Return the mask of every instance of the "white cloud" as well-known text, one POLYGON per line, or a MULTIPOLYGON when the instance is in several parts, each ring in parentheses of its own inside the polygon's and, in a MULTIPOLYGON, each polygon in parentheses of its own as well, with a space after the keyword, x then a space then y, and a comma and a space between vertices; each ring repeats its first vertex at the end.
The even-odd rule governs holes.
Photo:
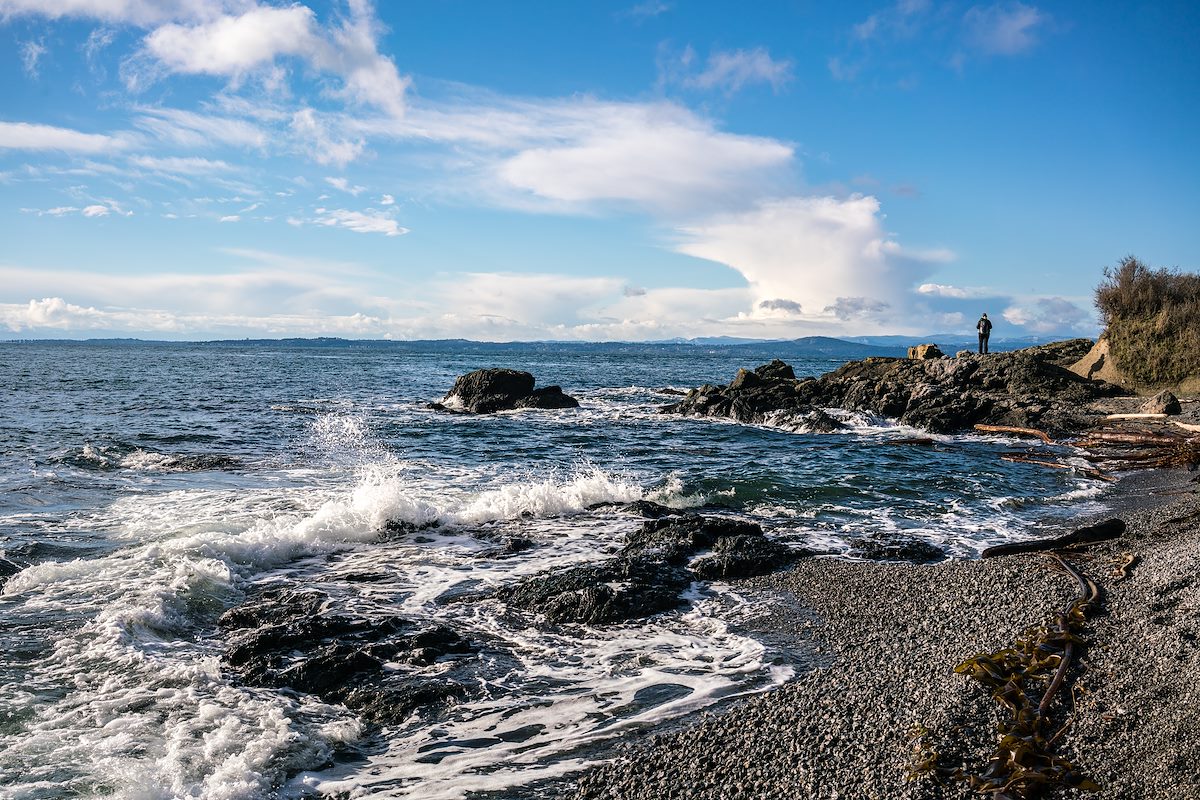
POLYGON ((363 186, 351 185, 347 179, 343 177, 325 177, 325 182, 341 191, 357 196, 367 189, 363 186))
POLYGON ((331 122, 320 116, 311 108, 304 108, 294 114, 291 121, 291 130, 300 142, 306 153, 317 162, 324 165, 330 164, 342 166, 357 158, 364 151, 365 143, 362 138, 341 138, 331 131, 331 122))
POLYGON ((161 140, 192 148, 210 147, 221 144, 255 148, 263 148, 268 144, 270 137, 262 127, 247 120, 212 114, 204 114, 179 109, 167 108, 139 107, 136 123, 138 127, 148 131, 161 140))
POLYGON ((383 194, 379 201, 379 204, 385 206, 395 205, 395 200, 393 196, 389 194, 383 194))
POLYGON ((845 200, 831 197, 795 197, 765 202, 752 211, 718 216, 706 222, 682 227, 683 241, 676 247, 680 252, 725 264, 740 272, 750 284, 755 304, 785 298, 810 311, 805 316, 844 319, 854 316, 871 316, 876 323, 905 306, 916 278, 930 266, 904 250, 887 236, 881 225, 878 202, 874 197, 854 196, 845 200))
POLYGON ((685 81, 689 85, 704 89, 720 89, 728 93, 740 91, 746 85, 756 83, 769 83, 776 92, 792 79, 792 64, 790 60, 774 60, 765 48, 759 47, 752 50, 723 51, 710 54, 705 70, 685 81))
POLYGON ((960 287, 951 285, 932 283, 925 283, 916 288, 919 293, 928 296, 942 298, 967 299, 976 299, 996 297, 1000 294, 997 290, 986 287, 960 287))
POLYGON ((86 217, 97 217, 106 216, 110 213, 110 209, 108 206, 99 204, 93 204, 83 208, 81 213, 86 217))
POLYGON ((408 229, 401 227, 394 218, 384 213, 371 211, 363 212, 340 209, 327 210, 318 208, 319 217, 314 221, 318 224, 329 226, 342 227, 358 233, 382 233, 387 236, 397 236, 409 233, 408 229))
POLYGON ((227 7, 245 5, 245 0, 4 0, 0 0, 0 16, 35 15, 57 19, 63 17, 93 18, 115 23, 124 22, 139 25, 149 25, 176 19, 205 19, 213 17, 227 7))
POLYGON ((672 6, 662 0, 646 0, 633 6, 625 14, 636 19, 642 20, 656 17, 670 10, 672 6))
POLYGON ((130 143, 125 137, 86 133, 71 129, 33 123, 17 122, 0 122, 0 149, 49 150, 69 152, 102 154, 115 152, 127 148, 130 143))
POLYGON ((199 157, 161 157, 139 156, 130 159, 131 163, 148 170, 167 173, 190 175, 201 175, 235 170, 233 166, 222 160, 212 160, 199 157))
POLYGON ((38 65, 40 59, 48 51, 41 40, 37 41, 30 40, 22 44, 19 49, 22 63, 22 67, 26 74, 35 79, 39 76, 38 65))
POLYGON ((1090 312, 1064 297, 1037 297, 1019 299, 1003 311, 1002 317, 1011 324, 1025 328, 1029 331, 1038 334, 1073 332, 1091 334, 1096 327, 1094 312, 1090 312))
POLYGON ((312 52, 317 45, 313 12, 305 6, 296 5, 282 8, 264 7, 254 8, 239 16, 226 15, 207 23, 189 26, 172 23, 159 26, 145 38, 146 50, 172 71, 227 76, 237 76, 270 62, 280 55, 295 55, 312 52))
POLYGON ((1048 16, 1034 7, 1017 2, 991 4, 987 6, 976 5, 966 11, 964 18, 968 42, 984 53, 998 55, 1014 55, 1029 50, 1037 43, 1036 31, 1050 20, 1048 16))
POLYGON ((559 124, 565 141, 529 148, 499 163, 497 174, 504 183, 546 199, 576 204, 603 201, 632 203, 657 212, 677 212, 718 201, 728 203, 731 195, 759 192, 791 162, 793 148, 772 139, 723 133, 689 111, 671 104, 609 104, 589 106, 591 125, 559 124))
POLYGON ((224 223, 234 223, 240 221, 240 216, 235 214, 233 215, 227 215, 220 217, 219 222, 224 223))

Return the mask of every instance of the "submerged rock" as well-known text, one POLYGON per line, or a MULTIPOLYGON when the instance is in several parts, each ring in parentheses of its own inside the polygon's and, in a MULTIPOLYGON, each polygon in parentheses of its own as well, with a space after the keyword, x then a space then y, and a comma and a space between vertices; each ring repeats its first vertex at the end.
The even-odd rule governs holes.
MULTIPOLYGON (((496 596, 513 607, 541 614, 550 623, 600 624, 625 622, 679 607, 682 593, 696 579, 723 579, 764 574, 782 568, 804 554, 766 538, 757 524, 726 518, 675 514, 650 519, 628 537, 626 544, 617 556, 604 562, 548 571, 497 591, 496 596), (711 548, 712 553, 688 564, 695 555, 711 548)), ((653 513, 663 507, 643 509, 653 513)))
POLYGON ((1091 422, 1084 408, 1091 401, 1121 393, 1121 388, 1075 375, 1065 368, 1089 340, 1074 340, 1017 351, 977 356, 902 359, 874 357, 848 363, 821 378, 800 380, 777 377, 763 380, 760 371, 782 374, 775 362, 753 371, 741 370, 728 386, 705 386, 692 390, 680 402, 661 408, 664 413, 727 417, 745 422, 807 422, 803 430, 833 430, 839 425, 820 409, 829 408, 864 411, 898 419, 902 423, 938 432, 955 432, 980 424, 1075 430, 1085 427, 1091 422))
POLYGON ((430 404, 434 409, 486 413, 524 408, 559 409, 579 407, 578 401, 563 392, 560 386, 551 386, 534 390, 535 380, 531 373, 503 368, 487 368, 473 371, 457 378, 454 385, 440 403, 430 404))
POLYGON ((222 615, 218 623, 227 640, 222 660, 248 684, 291 689, 320 697, 324 702, 341 703, 363 715, 368 720, 382 723, 400 721, 417 709, 466 694, 464 686, 450 679, 421 677, 419 669, 444 658, 473 653, 476 648, 445 625, 420 629, 398 618, 375 621, 330 611, 330 597, 314 589, 268 589, 222 615), (413 669, 395 669, 396 665, 407 665, 413 669))

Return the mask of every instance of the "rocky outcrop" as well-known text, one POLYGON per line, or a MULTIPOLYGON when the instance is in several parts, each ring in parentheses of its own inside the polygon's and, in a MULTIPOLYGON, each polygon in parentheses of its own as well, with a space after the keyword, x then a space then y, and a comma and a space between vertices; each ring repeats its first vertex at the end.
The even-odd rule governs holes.
POLYGON ((817 379, 764 378, 761 372, 784 375, 782 361, 750 371, 741 370, 729 386, 705 386, 691 391, 679 402, 662 408, 663 412, 707 416, 722 416, 748 422, 765 422, 829 418, 821 409, 832 408, 871 412, 936 432, 951 432, 969 429, 976 424, 1010 425, 1068 431, 1085 427, 1091 422, 1084 406, 1096 399, 1121 393, 1119 387, 1083 378, 1063 368, 1090 344, 1089 340, 1075 340, 1010 352, 929 359, 870 358, 850 363, 817 379))
POLYGON ((434 403, 430 406, 437 410, 461 411, 473 413, 491 413, 499 411, 529 408, 544 409, 576 408, 579 404, 575 398, 565 394, 559 386, 551 386, 534 390, 535 380, 531 373, 503 368, 487 368, 473 371, 457 378, 454 385, 440 403, 434 403))
POLYGON ((422 678, 419 669, 442 659, 473 653, 475 648, 444 625, 420 628, 400 619, 369 620, 329 610, 330 598, 317 590, 285 588, 263 591, 222 615, 218 623, 225 636, 224 663, 249 685, 292 689, 320 697, 325 702, 344 704, 370 721, 383 724, 401 721, 420 708, 465 695, 465 684, 443 678, 422 678), (412 669, 397 669, 395 665, 406 665, 412 669))
POLYGON ((908 348, 907 355, 908 359, 922 360, 940 358, 946 357, 944 353, 936 344, 931 343, 913 346, 908 348))
POLYGON ((706 385, 690 391, 679 402, 665 407, 663 411, 690 415, 729 418, 748 424, 777 424, 808 432, 831 432, 843 426, 817 406, 801 401, 796 388, 804 383, 797 380, 791 366, 777 359, 753 370, 739 369, 732 382, 725 386, 706 385))
POLYGON ((496 596, 513 607, 541 614, 550 623, 617 624, 679 607, 682 592, 698 579, 716 580, 770 573, 807 554, 766 538, 758 525, 734 519, 680 514, 643 502, 634 511, 651 518, 627 538, 626 544, 616 557, 601 563, 552 570, 498 591, 496 596), (693 557, 707 549, 712 552, 692 562, 693 557))

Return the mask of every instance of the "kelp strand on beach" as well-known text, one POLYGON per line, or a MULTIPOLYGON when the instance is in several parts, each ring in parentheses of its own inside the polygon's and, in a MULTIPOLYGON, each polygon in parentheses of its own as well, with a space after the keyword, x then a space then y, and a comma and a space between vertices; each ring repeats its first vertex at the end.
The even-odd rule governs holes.
POLYGON ((967 675, 987 687, 993 699, 1003 707, 1004 718, 998 726, 999 739, 994 753, 982 770, 972 771, 964 767, 951 768, 938 762, 940 757, 930 741, 930 731, 919 726, 912 731, 913 751, 912 776, 929 775, 941 780, 960 781, 995 800, 1027 800, 1052 787, 1067 787, 1091 791, 1100 789, 1070 761, 1054 753, 1051 748, 1070 724, 1070 720, 1060 723, 1055 718, 1056 700, 1066 687, 1068 673, 1083 642, 1081 638, 1087 612, 1099 601, 1099 587, 1059 554, 1049 554, 1055 566, 1073 577, 1080 591, 1067 608, 1049 620, 1026 629, 1010 647, 969 658, 954 668, 956 673, 967 675))

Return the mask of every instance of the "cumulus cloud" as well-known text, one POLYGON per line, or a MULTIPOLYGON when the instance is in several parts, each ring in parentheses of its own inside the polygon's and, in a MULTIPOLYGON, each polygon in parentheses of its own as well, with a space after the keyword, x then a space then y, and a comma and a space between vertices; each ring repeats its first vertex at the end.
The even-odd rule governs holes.
POLYGON ((772 311, 798 315, 802 312, 802 306, 796 301, 784 299, 772 299, 770 300, 763 300, 758 303, 757 308, 764 311, 772 311))
POLYGON ((750 284, 756 304, 786 298, 808 309, 822 309, 825 316, 842 320, 858 316, 880 316, 887 308, 898 310, 907 304, 913 282, 932 268, 929 262, 904 250, 887 236, 881 225, 878 200, 869 196, 853 196, 845 200, 832 197, 794 197, 764 202, 751 211, 715 217, 707 222, 680 227, 683 238, 677 248, 680 252, 725 264, 740 272, 750 284))
POLYGON ((1011 324, 1025 328, 1029 331, 1039 334, 1059 333, 1071 331, 1090 333, 1095 327, 1094 313, 1086 310, 1075 303, 1061 297, 1041 297, 1017 301, 1003 311, 1003 318, 1011 324))
POLYGON ((108 154, 125 149, 130 143, 126 137, 101 134, 86 133, 71 129, 33 123, 19 122, 0 122, 0 149, 11 149, 53 151, 93 154, 108 154))
POLYGON ((389 194, 383 194, 378 203, 383 206, 389 206, 395 204, 395 200, 393 196, 389 194))
POLYGON ((987 6, 976 5, 968 9, 964 16, 967 42, 985 54, 1002 55, 1015 55, 1031 49, 1037 42, 1037 33, 1049 20, 1048 16, 1034 7, 1017 2, 992 4, 987 6))
POLYGON ((197 25, 164 24, 151 32, 145 39, 145 47, 157 60, 173 71, 226 76, 236 76, 270 62, 280 55, 294 55, 312 51, 316 42, 313 11, 305 6, 297 5, 283 8, 263 7, 252 9, 238 16, 224 15, 211 22, 197 25))

